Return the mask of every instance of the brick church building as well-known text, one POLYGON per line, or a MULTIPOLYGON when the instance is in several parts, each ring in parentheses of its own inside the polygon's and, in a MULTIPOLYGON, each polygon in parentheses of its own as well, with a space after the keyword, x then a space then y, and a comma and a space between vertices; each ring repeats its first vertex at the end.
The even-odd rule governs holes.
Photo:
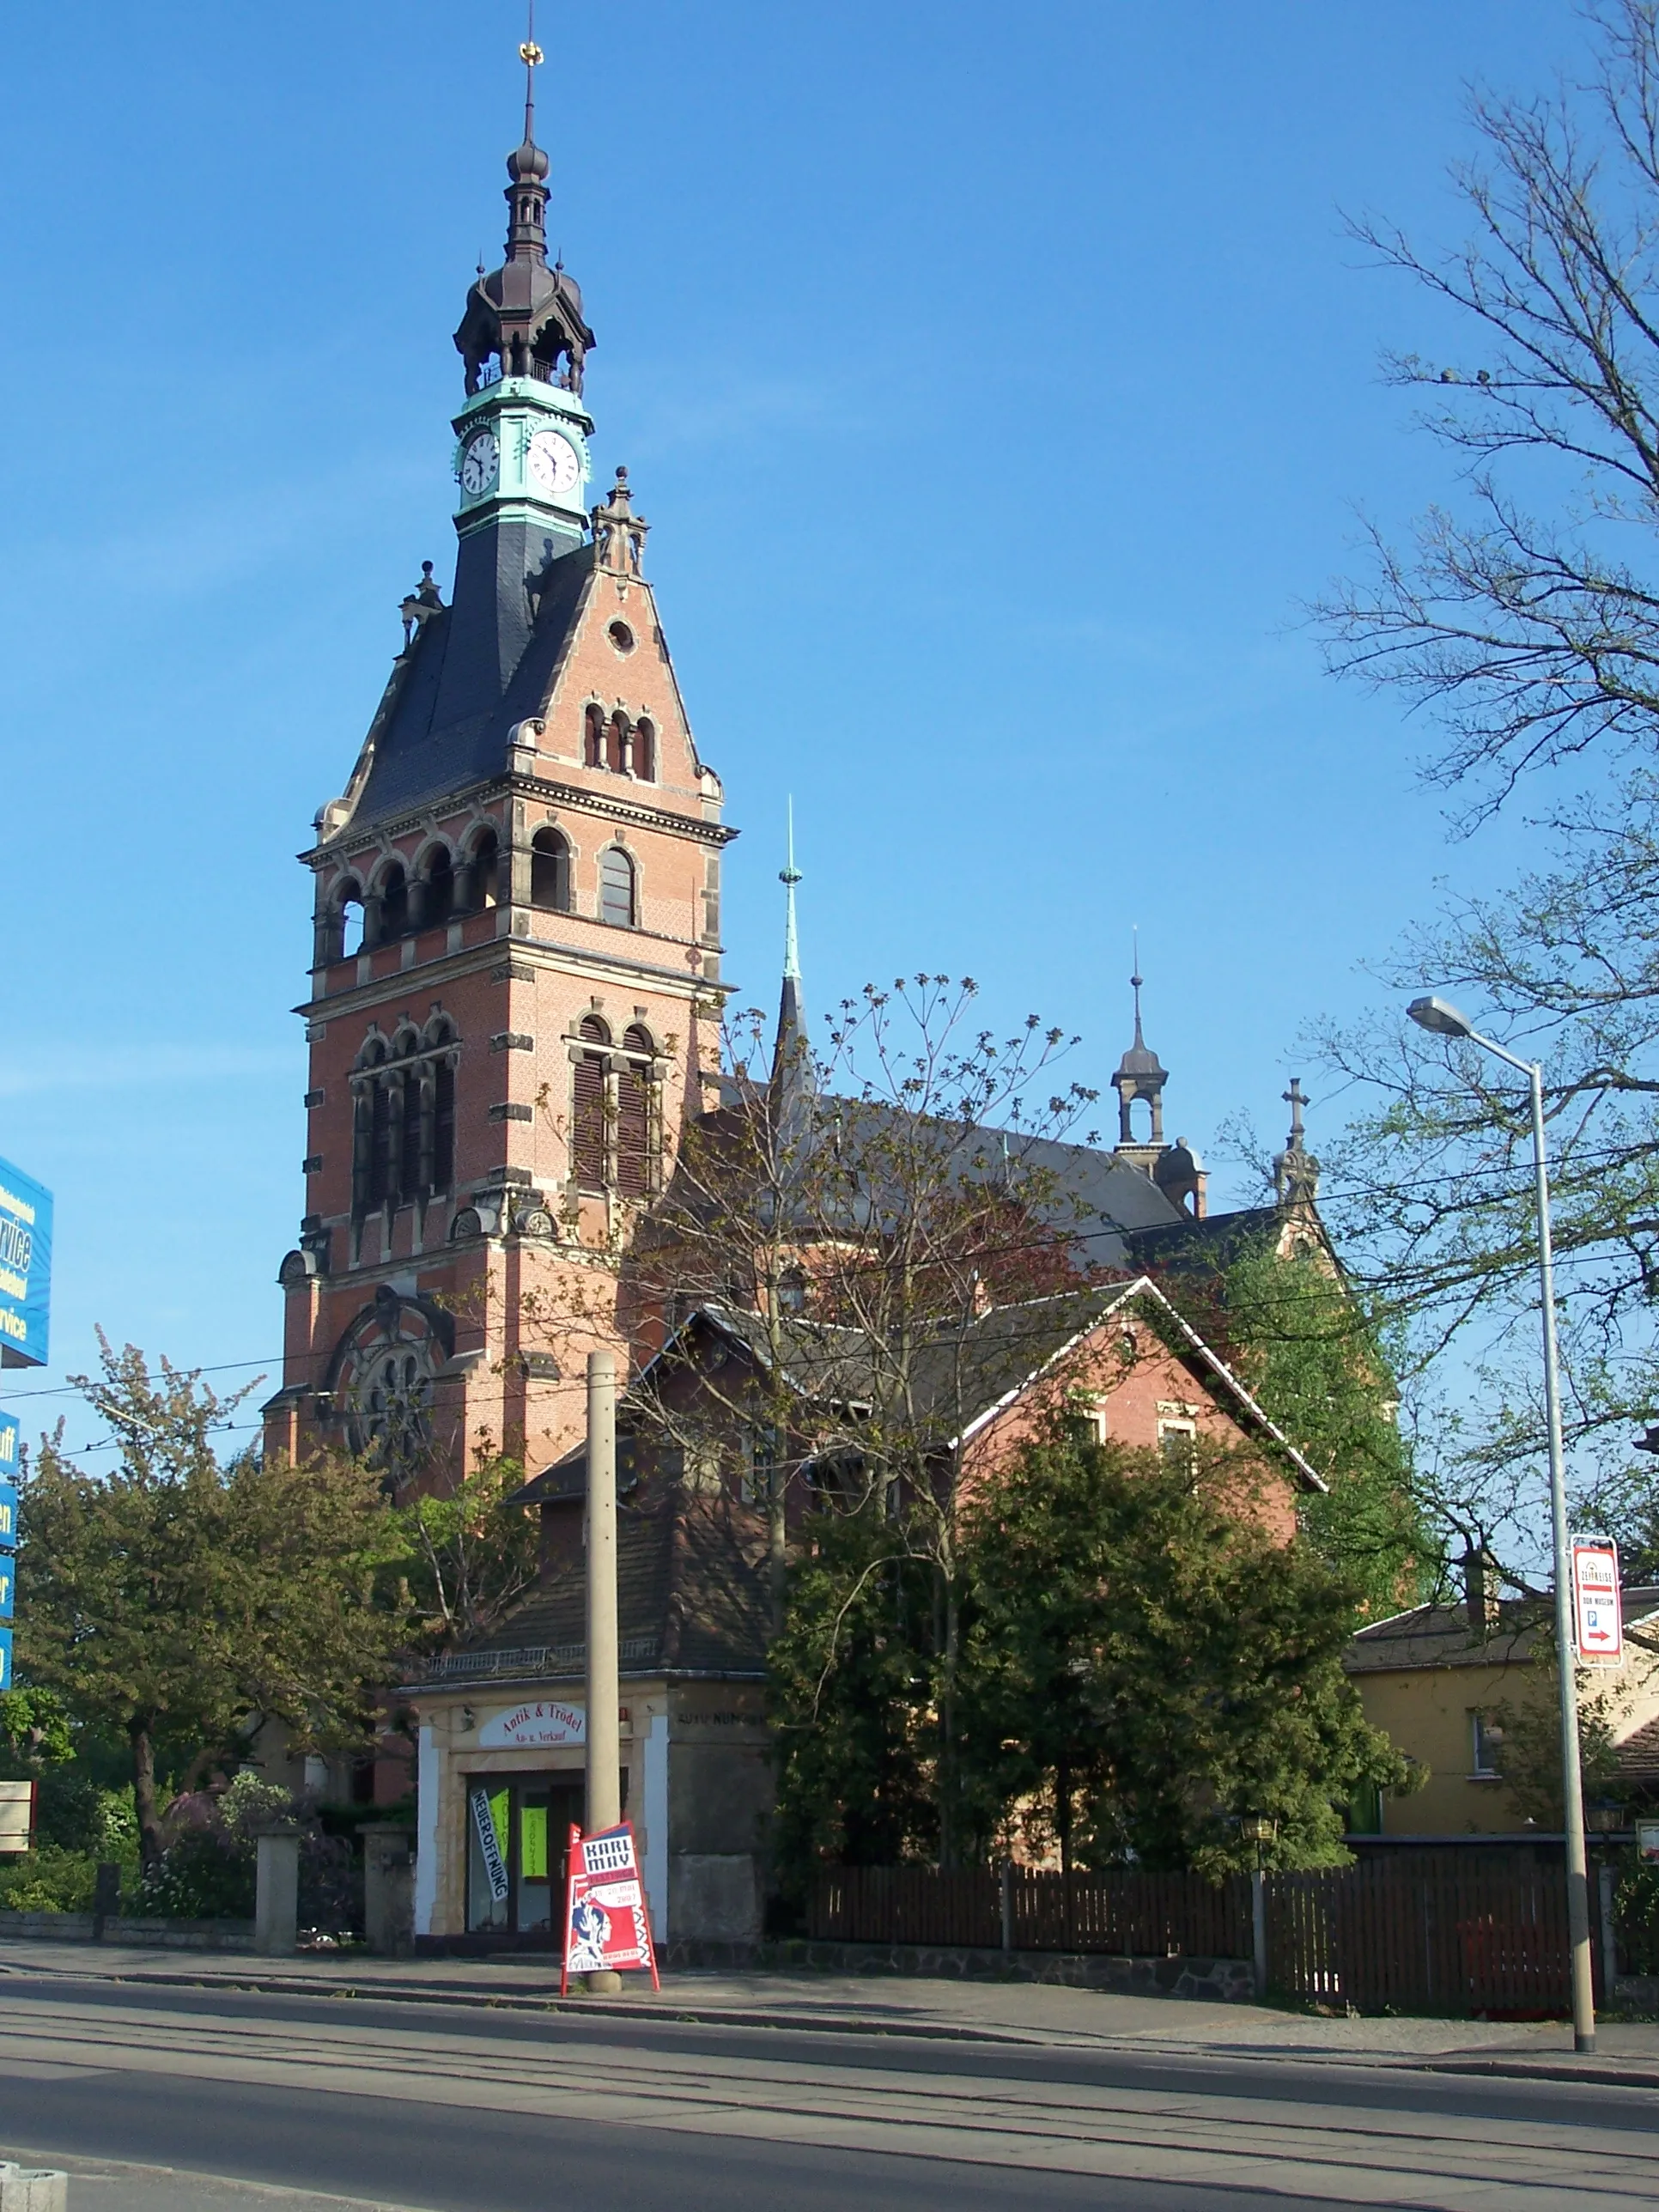
MULTIPOLYGON (((698 750, 646 569, 647 534, 625 470, 592 501, 587 365, 595 343, 579 287, 547 254, 548 168, 527 92, 524 140, 507 158, 506 258, 471 287, 455 336, 461 401, 453 422, 458 550, 448 599, 431 563, 401 605, 404 641, 344 788, 314 819, 313 959, 303 1006, 310 1063, 301 1235, 279 1270, 286 1308, 283 1384, 264 1407, 267 1448, 298 1455, 325 1447, 376 1455, 391 1486, 447 1484, 480 1450, 520 1459, 545 1537, 544 1582, 496 1633, 437 1662, 410 1692, 418 1739, 417 1938, 453 1946, 551 1942, 557 1869, 549 1843, 580 1810, 583 1738, 580 1523, 585 1353, 608 1341, 635 1374, 663 1347, 660 1325, 617 1309, 629 1240, 670 1178, 685 1120, 720 1110, 720 860, 728 839, 720 779, 698 750)), ((766 1819, 764 1528, 745 1504, 643 1468, 628 1475, 621 1537, 625 1778, 659 1936, 744 1943, 759 1930, 766 1819)), ((1163 1134, 1164 1070, 1143 1040, 1137 976, 1133 1042, 1117 1069, 1118 1144, 1052 1148, 1091 1223, 1088 1255, 1114 1285, 1001 1335, 997 1391, 975 1416, 991 1449, 1072 1372, 1112 1356, 1092 1397, 1103 1432, 1157 1446, 1209 1429, 1261 1448, 1279 1469, 1280 1519, 1317 1477, 1208 1348, 1158 1322, 1148 1272, 1192 1264, 1245 1237, 1285 1244, 1310 1230, 1313 1169, 1296 1116, 1274 1207, 1207 1215, 1202 1169, 1189 1147, 1163 1134), (1133 1384, 1121 1379, 1122 1346, 1142 1343, 1133 1384)), ((779 1052, 800 1036, 792 869, 779 1052)), ((696 1326, 746 1357, 742 1317, 702 1314, 696 1326)))

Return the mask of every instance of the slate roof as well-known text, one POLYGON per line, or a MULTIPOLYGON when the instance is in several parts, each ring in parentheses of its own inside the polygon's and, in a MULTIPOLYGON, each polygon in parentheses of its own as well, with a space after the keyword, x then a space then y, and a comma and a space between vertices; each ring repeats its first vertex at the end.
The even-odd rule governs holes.
MULTIPOLYGON (((763 1674, 769 1616, 764 1565, 765 1535, 761 1515, 726 1497, 693 1493, 671 1483, 658 1487, 636 1507, 618 1509, 618 1639, 636 1654, 623 1671, 637 1674, 664 1671, 750 1674, 763 1674)), ((544 1573, 537 1588, 486 1637, 468 1641, 467 1656, 545 1647, 569 1655, 583 1646, 586 1632, 584 1567, 580 1556, 544 1573)))
MULTIPOLYGON (((532 629, 520 575, 509 592, 500 581, 458 574, 455 605, 424 622, 396 666, 368 741, 368 770, 349 818, 353 830, 459 793, 506 773, 507 735, 518 722, 539 714, 571 640, 594 563, 594 547, 586 544, 564 555, 547 569, 532 629), (512 625, 520 601, 522 645, 512 625)), ((501 550, 506 566, 523 568, 525 557, 507 544, 501 550)))
MULTIPOLYGON (((1350 1674, 1437 1668, 1485 1667, 1528 1663, 1540 1633, 1547 1640, 1553 1635, 1553 1608, 1543 1599, 1501 1601, 1496 1623, 1486 1635, 1474 1627, 1463 1604, 1437 1604, 1417 1607, 1363 1628, 1351 1638, 1343 1663, 1350 1674)), ((1659 1612, 1659 1587, 1628 1587, 1622 1595, 1626 1622, 1659 1612)))
MULTIPOLYGON (((1306 1488, 1322 1492, 1326 1484, 1282 1431, 1267 1417, 1243 1384, 1176 1313, 1153 1281, 1143 1277, 991 1308, 963 1327, 940 1332, 933 1345, 920 1347, 913 1370, 916 1411, 966 1435, 1000 1410, 1077 1340, 1130 1300, 1151 1298, 1185 1345, 1176 1351, 1212 1379, 1245 1420, 1284 1450, 1306 1488)), ((797 1317, 783 1321, 780 1329, 791 1387, 810 1400, 840 1409, 869 1405, 877 1397, 880 1369, 863 1332, 797 1317)), ((717 1328, 762 1363, 771 1358, 771 1335, 760 1316, 735 1307, 704 1301, 682 1326, 677 1342, 700 1317, 717 1328)))

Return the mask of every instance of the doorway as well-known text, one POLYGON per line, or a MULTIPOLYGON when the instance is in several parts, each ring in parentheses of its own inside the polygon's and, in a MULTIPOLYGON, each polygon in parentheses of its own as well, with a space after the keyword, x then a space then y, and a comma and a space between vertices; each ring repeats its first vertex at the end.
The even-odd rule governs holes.
POLYGON ((553 1939, 562 1922, 569 1829, 583 1820, 585 1790, 581 1776, 470 1777, 465 1783, 467 1930, 553 1939))

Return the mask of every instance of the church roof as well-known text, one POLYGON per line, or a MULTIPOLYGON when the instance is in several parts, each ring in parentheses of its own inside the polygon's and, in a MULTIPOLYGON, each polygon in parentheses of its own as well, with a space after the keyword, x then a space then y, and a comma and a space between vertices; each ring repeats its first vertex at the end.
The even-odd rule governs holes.
POLYGON ((397 664, 368 739, 369 765, 350 817, 353 830, 439 799, 506 773, 509 733, 519 722, 540 713, 572 639, 595 562, 592 544, 574 548, 546 567, 532 627, 526 613, 523 648, 503 683, 500 635, 493 622, 470 622, 471 607, 464 603, 436 613, 422 623, 397 664))
MULTIPOLYGON (((617 1518, 618 1634, 627 1674, 663 1671, 725 1675, 757 1674, 764 1670, 769 1617, 764 1569, 765 1534, 763 1516, 728 1498, 706 1496, 672 1482, 659 1487, 638 1506, 621 1505, 617 1518)), ((542 1672, 580 1674, 586 1638, 585 1565, 580 1555, 546 1571, 535 1588, 489 1635, 466 1641, 467 1655, 544 1653, 542 1672)))

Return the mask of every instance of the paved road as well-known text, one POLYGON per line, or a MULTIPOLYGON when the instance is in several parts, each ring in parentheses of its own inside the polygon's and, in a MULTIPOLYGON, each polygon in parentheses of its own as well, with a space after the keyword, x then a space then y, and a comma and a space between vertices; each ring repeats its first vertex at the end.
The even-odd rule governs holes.
MULTIPOLYGON (((1413 2206, 1449 2212, 1650 2212, 1659 2198, 1659 2091, 1486 2079, 1273 2057, 1239 2061, 1142 2052, 981 2045, 445 2009, 441 2006, 88 1982, 16 1973, 0 1990, 1 2137, 10 2153, 146 2162, 430 2212, 1006 2212, 1088 2206, 1131 2212, 1304 2212, 1330 2206, 1413 2206)), ((76 2187, 87 2208, 140 2201, 90 2180, 76 2187)))

